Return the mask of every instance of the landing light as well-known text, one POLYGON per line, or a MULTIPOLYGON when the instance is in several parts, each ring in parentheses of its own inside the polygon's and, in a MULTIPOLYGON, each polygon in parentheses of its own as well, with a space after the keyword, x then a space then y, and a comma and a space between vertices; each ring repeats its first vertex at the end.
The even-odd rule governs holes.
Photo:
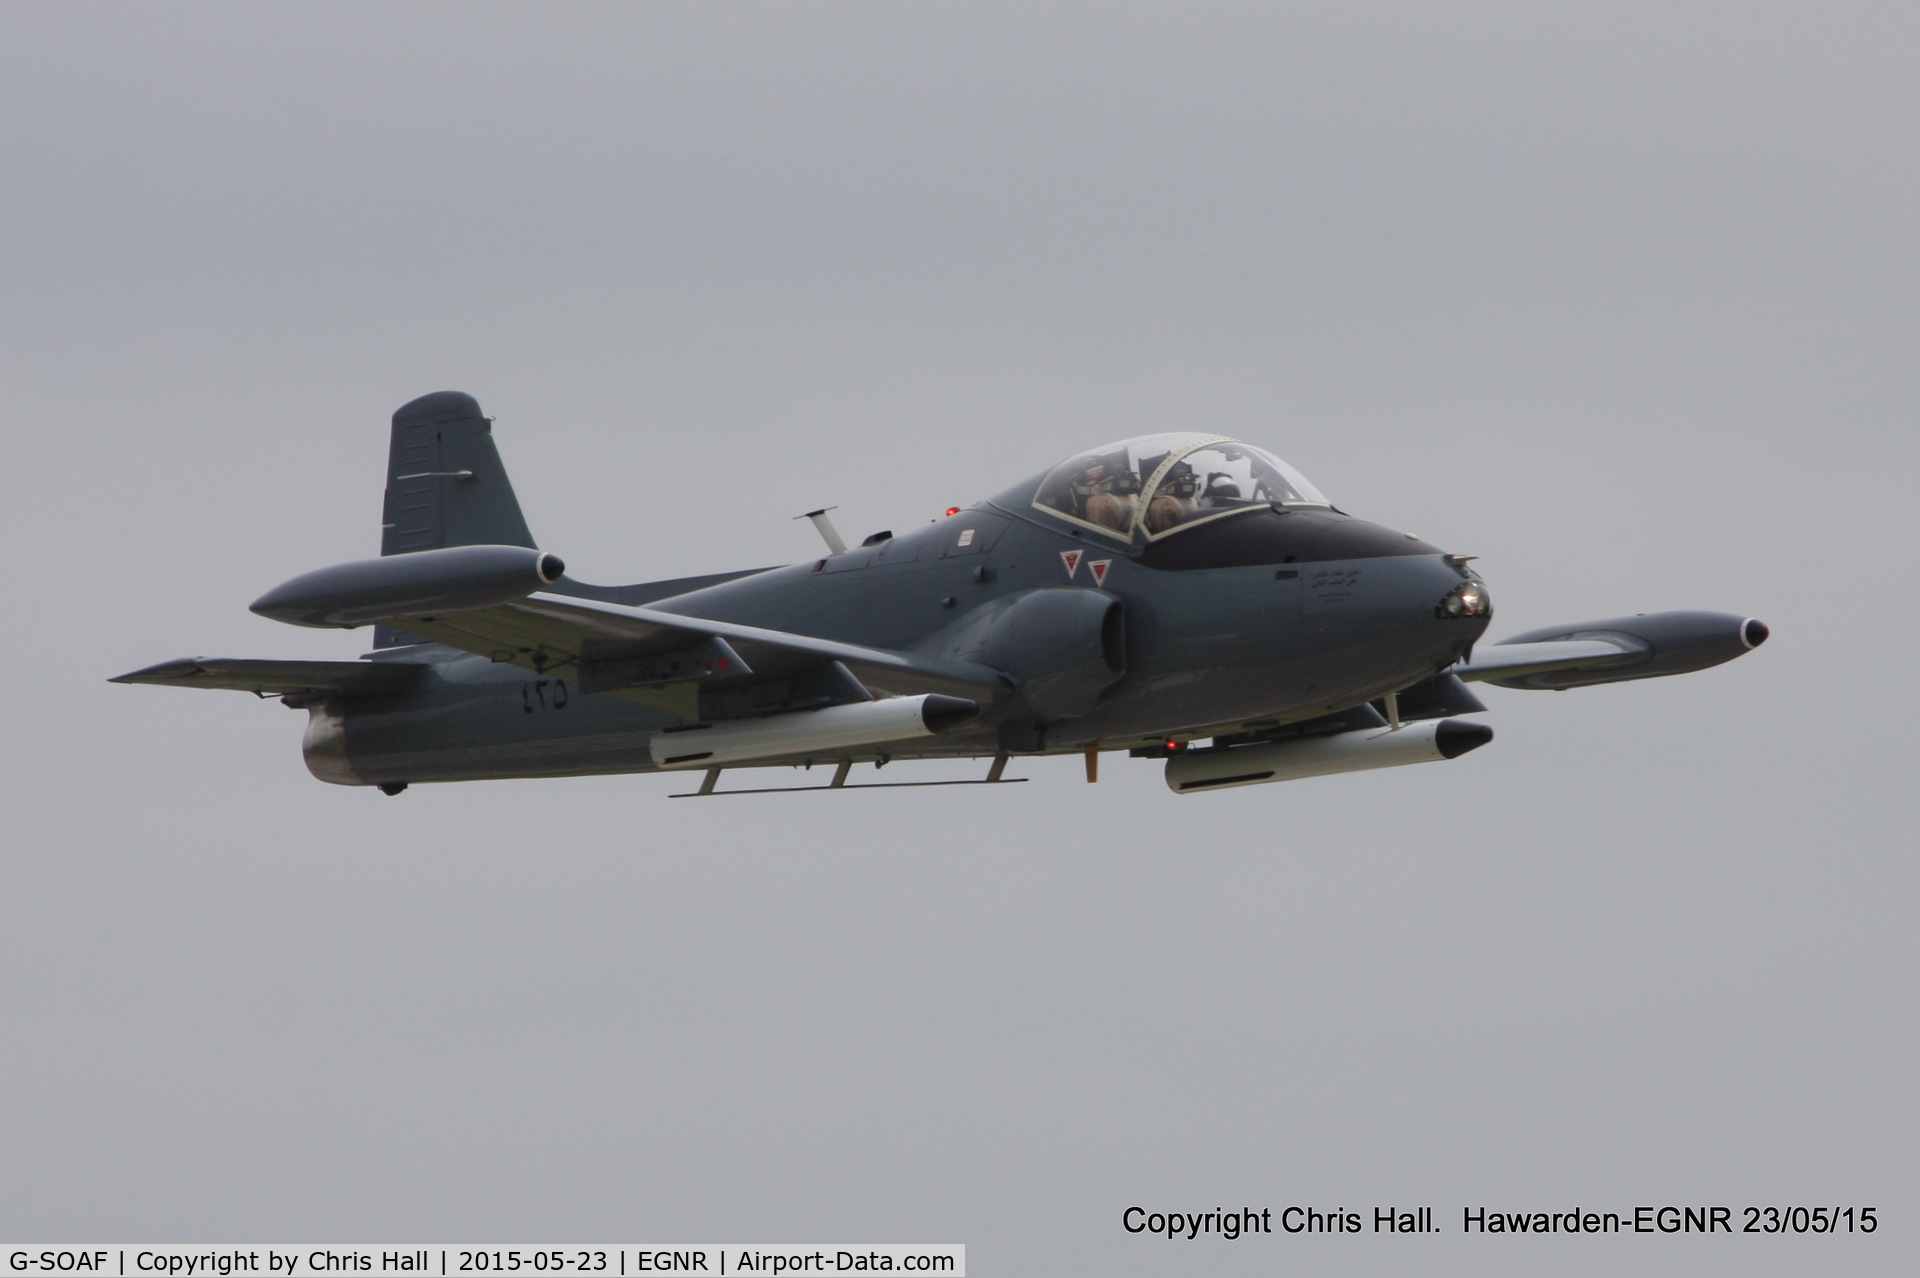
POLYGON ((1436 616, 1442 619, 1456 619, 1488 616, 1491 612, 1490 600, 1484 585, 1476 581, 1467 581, 1456 587, 1443 597, 1436 607, 1436 616))

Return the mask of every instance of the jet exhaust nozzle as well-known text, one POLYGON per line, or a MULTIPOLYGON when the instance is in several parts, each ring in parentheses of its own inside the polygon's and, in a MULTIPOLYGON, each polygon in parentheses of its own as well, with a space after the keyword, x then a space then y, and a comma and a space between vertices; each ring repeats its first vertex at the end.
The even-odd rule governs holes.
POLYGON ((1483 724, 1453 718, 1407 725, 1398 731, 1376 728, 1223 749, 1203 750, 1169 757, 1165 774, 1169 788, 1180 794, 1456 758, 1491 741, 1494 730, 1483 724))
POLYGON ((924 694, 772 715, 764 718, 695 725, 656 734, 649 747, 654 764, 664 769, 699 768, 780 758, 819 758, 856 748, 931 736, 973 719, 980 709, 975 701, 933 694, 924 694))
POLYGON ((302 750, 304 760, 310 772, 316 779, 335 785, 358 786, 367 784, 356 771, 348 754, 346 740, 346 721, 337 704, 320 703, 308 707, 309 721, 303 737, 302 750))

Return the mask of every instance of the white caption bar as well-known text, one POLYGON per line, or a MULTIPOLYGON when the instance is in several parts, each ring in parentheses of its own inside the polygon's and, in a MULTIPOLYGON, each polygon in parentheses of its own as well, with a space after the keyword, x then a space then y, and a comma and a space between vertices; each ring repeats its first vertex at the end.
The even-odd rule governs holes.
POLYGON ((957 1244, 731 1244, 488 1246, 476 1245, 113 1245, 4 1245, 5 1269, 0 1275, 59 1275, 65 1278, 232 1278, 242 1275, 294 1278, 364 1275, 368 1278, 488 1278, 563 1275, 567 1278, 737 1278, 770 1278, 798 1275, 893 1274, 965 1278, 965 1245, 957 1244))

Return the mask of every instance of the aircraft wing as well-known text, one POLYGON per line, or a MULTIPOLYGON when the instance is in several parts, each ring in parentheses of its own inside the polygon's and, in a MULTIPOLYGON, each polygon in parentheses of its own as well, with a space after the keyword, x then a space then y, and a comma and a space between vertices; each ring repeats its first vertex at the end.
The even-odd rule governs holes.
POLYGON ((165 662, 113 678, 110 682, 249 691, 260 697, 277 696, 310 699, 326 696, 360 696, 392 691, 411 683, 425 667, 419 664, 395 662, 268 660, 190 658, 165 662))
POLYGON ((1543 673, 1578 670, 1595 670, 1632 663, 1646 657, 1648 649, 1606 639, 1580 639, 1543 642, 1507 643, 1476 648, 1469 662, 1452 667, 1451 673, 1466 682, 1510 680, 1543 673))
POLYGON ((555 676, 581 680, 585 667, 600 662, 635 660, 663 655, 717 638, 737 646, 749 667, 793 665, 796 657, 808 663, 839 661, 874 688, 904 695, 931 693, 975 698, 1003 693, 1013 686, 1006 676, 988 666, 683 615, 650 608, 542 593, 476 610, 395 619, 394 624, 423 638, 555 676))

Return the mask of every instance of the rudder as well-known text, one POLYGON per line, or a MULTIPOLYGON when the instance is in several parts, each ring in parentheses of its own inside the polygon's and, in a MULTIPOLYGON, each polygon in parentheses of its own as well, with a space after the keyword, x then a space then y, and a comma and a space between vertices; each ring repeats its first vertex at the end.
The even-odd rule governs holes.
POLYGON ((472 395, 444 390, 412 400, 393 413, 384 507, 381 552, 385 556, 464 545, 535 545, 491 436, 491 424, 472 395))

